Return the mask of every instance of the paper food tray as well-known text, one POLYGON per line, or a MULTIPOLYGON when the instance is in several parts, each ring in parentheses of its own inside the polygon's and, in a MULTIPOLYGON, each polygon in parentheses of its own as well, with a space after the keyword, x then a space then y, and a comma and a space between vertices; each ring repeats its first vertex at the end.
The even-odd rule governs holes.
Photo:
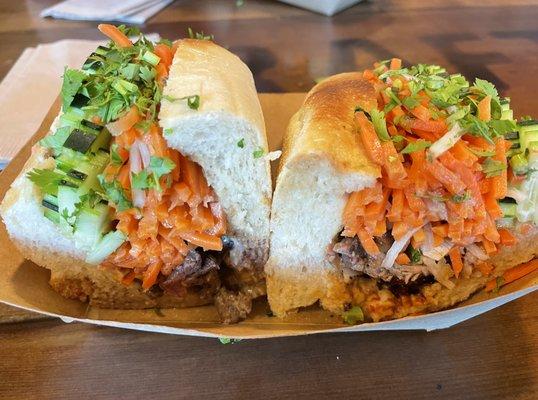
MULTIPOLYGON (((504 287, 496 294, 478 293, 468 301, 453 309, 421 316, 409 317, 398 320, 350 326, 342 324, 342 319, 314 306, 283 319, 269 316, 269 308, 265 301, 256 302, 252 315, 248 320, 234 325, 220 325, 214 306, 208 306, 185 309, 112 310, 93 307, 78 301, 65 299, 51 289, 48 283, 49 272, 22 257, 11 242, 2 222, 0 226, 0 301, 6 304, 48 315, 59 317, 66 322, 77 321, 101 325, 156 332, 196 336, 241 338, 247 339, 311 334, 326 332, 350 332, 392 330, 434 330, 448 327, 483 313, 538 289, 538 271, 504 287)), ((305 95, 301 93, 283 94, 259 94, 266 122, 269 146, 271 151, 279 149, 289 118, 298 110, 305 95)), ((0 175, 0 198, 4 197, 6 191, 23 166, 30 153, 31 146, 46 133, 59 108, 58 101, 51 109, 37 133, 0 175)))

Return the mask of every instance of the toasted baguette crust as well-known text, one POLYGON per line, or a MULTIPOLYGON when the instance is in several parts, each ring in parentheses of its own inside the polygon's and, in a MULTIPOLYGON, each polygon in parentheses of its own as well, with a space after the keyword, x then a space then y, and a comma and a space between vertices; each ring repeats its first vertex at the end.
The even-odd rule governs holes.
MULTIPOLYGON (((90 249, 76 243, 73 237, 44 217, 41 206, 42 196, 39 191, 26 177, 26 173, 34 168, 54 168, 54 160, 48 155, 48 150, 37 144, 33 147, 32 155, 12 185, 0 206, 0 212, 12 241, 25 257, 51 271, 50 285, 64 297, 78 299, 103 308, 136 309, 158 307, 188 307, 212 303, 219 284, 213 275, 208 275, 202 289, 191 290, 182 298, 165 294, 160 297, 144 290, 136 283, 126 286, 121 283, 119 272, 88 264, 84 261, 90 249)), ((189 110, 184 101, 180 104, 163 102, 160 118, 163 128, 171 127, 165 123, 178 120, 193 113, 202 118, 210 118, 217 126, 226 114, 232 115, 236 122, 248 126, 252 135, 250 146, 267 148, 263 117, 250 71, 238 58, 226 50, 208 41, 186 40, 179 45, 165 90, 167 94, 175 95, 183 89, 187 91, 185 95, 200 94, 202 105, 198 111, 189 110), (207 85, 201 92, 196 85, 192 86, 193 81, 214 82, 212 86, 207 85), (221 65, 221 70, 211 68, 212 64, 221 65), (182 64, 188 64, 187 70, 182 69, 182 64)), ((257 237, 241 230, 243 223, 252 223, 244 218, 234 218, 236 211, 242 209, 241 198, 229 198, 223 195, 232 206, 227 209, 232 234, 240 234, 250 253, 244 252, 237 257, 238 266, 246 265, 254 258, 259 265, 265 262, 268 250, 270 191, 271 185, 268 160, 261 159, 254 172, 260 185, 249 188, 257 193, 264 200, 258 223, 261 229, 256 229, 257 237), (255 252, 257 258, 248 256, 255 252)), ((214 177, 210 170, 218 166, 204 163, 202 149, 193 147, 187 155, 201 164, 207 177, 211 176, 215 179, 210 182, 220 198, 221 176, 214 177)), ((169 145, 181 151, 182 147, 169 140, 169 145)), ((51 131, 55 130, 56 121, 51 127, 51 131)), ((181 135, 180 129, 173 136, 181 135)), ((233 146, 237 148, 235 139, 233 146)))
POLYGON ((279 166, 279 172, 286 166, 314 154, 327 158, 339 173, 358 173, 376 177, 380 176, 380 168, 370 161, 366 153, 358 143, 360 139, 354 130, 354 111, 358 107, 368 110, 377 105, 373 86, 358 73, 353 72, 335 75, 324 80, 314 87, 308 94, 301 108, 291 120, 283 141, 283 151, 279 166))
POLYGON ((518 244, 511 247, 505 247, 489 261, 494 267, 492 274, 486 277, 477 273, 469 278, 454 280, 455 288, 448 289, 437 283, 422 286, 419 294, 395 296, 390 290, 378 287, 376 280, 366 277, 345 280, 337 265, 333 263, 327 255, 327 249, 342 226, 341 219, 347 193, 361 189, 360 185, 330 186, 332 181, 345 181, 351 171, 356 174, 375 178, 379 176, 379 170, 369 161, 353 128, 352 121, 355 104, 367 110, 376 104, 373 87, 361 78, 361 74, 349 73, 330 77, 312 89, 298 113, 290 121, 284 142, 283 155, 273 200, 271 228, 272 232, 270 257, 266 267, 268 297, 272 311, 278 316, 283 316, 290 312, 319 301, 322 307, 334 313, 341 313, 351 304, 361 306, 369 320, 377 321, 398 318, 413 314, 441 310, 464 300, 484 286, 487 281, 501 275, 507 269, 538 256, 538 228, 526 236, 520 236, 518 244), (332 165, 327 179, 310 179, 310 171, 314 171, 320 177, 327 168, 321 165, 332 165), (288 204, 294 200, 309 206, 289 209, 288 204), (303 231, 297 231, 296 225, 307 226, 303 231), (324 208, 318 207, 321 202, 329 205, 324 208), (307 246, 307 242, 314 243, 318 247, 307 246), (332 202, 331 196, 341 199, 332 202), (321 236, 324 240, 315 240, 321 236))

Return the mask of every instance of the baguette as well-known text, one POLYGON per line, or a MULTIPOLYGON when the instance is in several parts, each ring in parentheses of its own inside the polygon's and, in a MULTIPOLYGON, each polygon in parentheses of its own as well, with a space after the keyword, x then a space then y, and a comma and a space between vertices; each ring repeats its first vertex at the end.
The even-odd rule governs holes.
MULTIPOLYGON (((222 263, 227 267, 205 273, 179 294, 160 289, 157 285, 145 289, 139 279, 124 285, 125 269, 86 262, 93 247, 44 216, 42 204, 43 192, 28 179, 28 173, 35 169, 54 169, 55 161, 50 150, 38 143, 33 148, 32 155, 10 188, 0 206, 0 213, 12 240, 25 257, 51 271, 50 285, 64 297, 87 301, 97 307, 132 309, 159 307, 190 307, 217 302, 224 308, 221 293, 229 280, 236 290, 243 288, 251 294, 247 301, 264 293, 262 270, 268 255, 269 216, 271 197, 271 182, 268 158, 253 158, 253 151, 268 152, 264 121, 251 72, 239 58, 211 41, 187 39, 177 42, 160 106, 159 125, 165 132, 163 136, 168 146, 200 165, 208 185, 214 192, 227 221, 226 237, 234 244, 222 263), (184 101, 175 101, 194 94, 199 96, 199 107, 193 109, 184 101), (236 145, 241 140, 243 147, 236 145)), ((233 317, 223 316, 223 321, 230 322, 245 317, 250 308, 247 303, 246 310, 233 317)), ((50 135, 57 129, 58 117, 51 128, 50 135)))
MULTIPOLYGON (((345 233, 344 210, 351 194, 373 186, 378 182, 388 182, 384 171, 381 178, 382 161, 369 157, 354 119, 354 114, 378 107, 374 79, 364 78, 370 75, 359 73, 343 73, 325 79, 309 92, 301 108, 291 119, 284 140, 283 156, 280 162, 272 206, 270 256, 266 267, 268 300, 274 314, 281 317, 318 302, 325 309, 337 314, 343 314, 352 307, 360 307, 366 320, 375 321, 394 319, 416 314, 441 310, 461 302, 485 286, 486 282, 502 275, 507 269, 536 258, 538 251, 538 230, 535 224, 521 231, 522 225, 517 223, 511 230, 517 241, 516 245, 499 247, 499 251, 487 260, 492 269, 488 274, 477 271, 464 271, 457 280, 453 275, 449 282, 433 280, 431 275, 403 282, 395 276, 376 276, 366 269, 352 271, 334 247, 345 233)), ((348 253, 350 258, 365 252, 358 239, 349 239, 356 241, 359 250, 348 253)), ((383 259, 387 250, 381 250, 383 259)))

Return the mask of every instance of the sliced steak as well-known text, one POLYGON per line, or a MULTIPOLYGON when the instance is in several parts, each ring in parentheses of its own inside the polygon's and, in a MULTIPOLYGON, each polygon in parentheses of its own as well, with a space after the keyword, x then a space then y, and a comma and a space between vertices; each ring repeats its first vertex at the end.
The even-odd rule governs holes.
POLYGON ((416 279, 421 276, 427 274, 427 268, 422 265, 393 265, 387 268, 381 268, 386 252, 389 250, 393 243, 392 237, 388 233, 380 237, 374 239, 380 250, 380 254, 376 256, 371 256, 366 253, 357 237, 349 238, 344 238, 339 242, 335 243, 333 247, 333 251, 340 260, 343 269, 359 272, 382 281, 389 282, 395 279, 400 281, 409 282, 416 279))
POLYGON ((160 287, 165 291, 180 296, 185 295, 187 287, 203 284, 203 277, 209 273, 219 269, 219 265, 215 258, 211 255, 204 254, 204 256, 195 250, 190 250, 184 260, 183 263, 174 268, 168 277, 164 281, 160 283, 160 287))

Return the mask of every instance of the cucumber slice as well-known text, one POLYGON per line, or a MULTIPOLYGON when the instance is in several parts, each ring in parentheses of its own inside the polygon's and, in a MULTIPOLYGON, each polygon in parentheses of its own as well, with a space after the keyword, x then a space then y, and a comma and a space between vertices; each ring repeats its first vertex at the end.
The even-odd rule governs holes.
POLYGON ((95 168, 91 162, 90 163, 90 158, 80 153, 68 148, 63 148, 60 155, 56 157, 56 163, 57 167, 63 171, 68 172, 72 170, 78 171, 88 175, 92 174, 94 172, 95 168))
POLYGON ((112 137, 110 133, 107 129, 103 129, 99 134, 89 149, 90 153, 96 153, 100 150, 103 149, 108 151, 110 144, 111 137, 112 137))
POLYGON ((517 204, 515 203, 501 202, 499 202, 499 204, 503 212, 503 217, 515 217, 517 212, 517 204))
POLYGON ((44 216, 51 221, 56 224, 60 224, 61 220, 60 214, 56 211, 46 208, 44 211, 44 216))
POLYGON ((524 154, 519 153, 521 154, 515 154, 510 160, 510 166, 511 166, 514 173, 514 174, 519 175, 523 175, 527 173, 528 169, 528 161, 524 154))
POLYGON ((76 210, 76 204, 80 202, 80 196, 77 189, 63 185, 58 186, 58 211, 61 217, 66 220, 70 224, 74 224, 74 218, 72 216, 76 210))
POLYGON ((42 205, 47 209, 57 212, 58 212, 58 200, 56 196, 49 194, 45 194, 42 201, 42 205))
POLYGON ((84 207, 79 213, 76 220, 74 234, 75 239, 80 243, 85 243, 88 247, 92 247, 96 245, 102 237, 102 233, 108 229, 110 221, 109 218, 109 209, 107 205, 101 204, 97 204, 94 208, 84 207))
POLYGON ((84 154, 90 149, 98 137, 98 135, 91 133, 84 132, 83 130, 78 129, 74 129, 64 143, 64 147, 84 154))
POLYGON ((120 247, 126 240, 126 236, 122 232, 118 231, 112 231, 108 233, 95 245, 86 259, 86 262, 90 264, 99 264, 107 257, 120 247))

